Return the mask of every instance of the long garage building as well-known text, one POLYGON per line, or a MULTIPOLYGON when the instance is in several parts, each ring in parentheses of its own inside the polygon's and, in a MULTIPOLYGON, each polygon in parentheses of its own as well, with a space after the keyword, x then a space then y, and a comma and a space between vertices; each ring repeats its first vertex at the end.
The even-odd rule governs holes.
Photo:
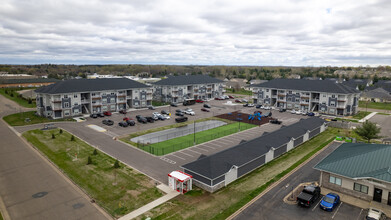
POLYGON ((280 129, 271 133, 266 133, 260 137, 254 139, 217 153, 200 159, 182 166, 184 172, 193 176, 193 183, 199 187, 204 189, 210 192, 214 192, 265 164, 312 138, 325 130, 327 125, 323 119, 316 117, 312 117, 307 119, 303 119, 292 125, 280 129))

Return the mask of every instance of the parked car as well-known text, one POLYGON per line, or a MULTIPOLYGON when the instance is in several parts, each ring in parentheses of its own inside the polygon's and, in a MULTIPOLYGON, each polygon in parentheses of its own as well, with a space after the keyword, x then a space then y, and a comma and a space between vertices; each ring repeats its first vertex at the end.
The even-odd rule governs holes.
POLYGON ((298 195, 297 199, 298 205, 306 207, 309 207, 319 198, 320 194, 320 188, 319 186, 309 185, 307 186, 305 186, 302 192, 298 195))
POLYGON ((286 112, 286 109, 282 108, 281 109, 280 107, 279 112, 286 112))
POLYGON ((121 109, 119 112, 119 113, 124 114, 126 114, 127 113, 125 109, 121 109))
POLYGON ((173 107, 177 107, 179 106, 175 103, 174 103, 169 104, 173 107))
POLYGON ((128 123, 126 121, 122 121, 117 124, 121 127, 128 127, 128 123))
POLYGON ((234 97, 230 95, 228 96, 230 99, 234 99, 234 97))
POLYGON ((272 124, 281 124, 282 122, 276 119, 275 119, 268 121, 272 124))
POLYGON ((159 120, 165 120, 166 118, 161 114, 157 112, 154 112, 153 115, 159 120))
POLYGON ((308 112, 304 111, 303 110, 301 114, 303 115, 307 115, 308 112))
POLYGON ((254 104, 250 103, 246 106, 249 107, 254 107, 254 104))
POLYGON ((98 117, 104 117, 106 116, 102 113, 97 113, 98 117))
POLYGON ((247 103, 249 101, 247 99, 243 99, 240 101, 245 102, 247 103))
POLYGON ((219 97, 215 97, 215 100, 223 100, 223 98, 219 97))
POLYGON ((195 114, 195 112, 191 110, 186 110, 185 113, 186 114, 194 116, 195 114))
POLYGON ((165 114, 164 114, 161 116, 165 119, 163 120, 170 119, 170 116, 165 114))
POLYGON ((106 111, 102 113, 106 116, 111 116, 113 114, 109 111, 106 111))
POLYGON ((151 116, 155 121, 159 120, 159 117, 157 115, 153 115, 151 116))
POLYGON ((148 109, 151 110, 155 110, 155 107, 153 106, 148 106, 148 109))
POLYGON ((184 113, 182 112, 176 112, 175 115, 178 116, 184 116, 184 113))
POLYGON ((130 126, 135 126, 135 121, 133 120, 127 120, 126 123, 130 126))
POLYGON ((95 113, 94 113, 89 116, 92 118, 97 118, 99 116, 95 113))
POLYGON ((110 126, 114 124, 114 122, 113 121, 108 119, 105 119, 101 122, 104 124, 110 126))
POLYGON ((329 193, 323 197, 319 205, 320 208, 326 211, 333 211, 334 208, 337 207, 340 201, 340 196, 334 193, 329 193))
POLYGON ((128 117, 124 117, 123 120, 124 121, 130 120, 130 118, 128 117))
POLYGON ((200 99, 197 99, 196 102, 199 103, 203 103, 204 101, 200 99))
POLYGON ((144 118, 148 121, 146 122, 153 123, 155 122, 155 119, 152 117, 148 116, 144 118))
POLYGON ((301 115, 302 113, 302 111, 301 110, 297 110, 296 113, 297 115, 301 115))
POLYGON ((136 118, 139 123, 144 123, 144 124, 148 122, 146 118, 142 116, 138 115, 137 114, 136 118))
POLYGON ((243 107, 248 107, 248 103, 244 103, 246 104, 243 104, 243 107))
POLYGON ((169 115, 171 113, 167 112, 169 111, 163 110, 162 109, 161 114, 164 114, 169 115))
POLYGON ((186 117, 179 117, 181 118, 177 118, 174 120, 178 123, 185 122, 189 119, 186 117))
POLYGON ((201 111, 208 112, 210 112, 210 110, 205 108, 202 108, 201 111))
POLYGON ((387 218, 383 211, 382 211, 378 209, 373 208, 369 208, 368 212, 366 216, 366 219, 369 220, 385 220, 387 218))
POLYGON ((212 107, 208 104, 204 104, 203 107, 206 108, 210 108, 212 107))
POLYGON ((180 109, 176 109, 176 112, 182 112, 183 114, 184 110, 180 109))
POLYGON ((262 107, 262 106, 263 105, 259 104, 257 105, 256 106, 257 110, 258 109, 262 107))
POLYGON ((236 98, 235 103, 241 103, 242 101, 238 99, 237 100, 236 98))
POLYGON ((292 114, 296 114, 296 112, 293 108, 290 112, 292 114))
POLYGON ((264 108, 262 109, 268 110, 272 109, 268 106, 264 106, 264 108))
POLYGON ((315 116, 315 113, 311 112, 308 112, 307 115, 310 116, 315 116))

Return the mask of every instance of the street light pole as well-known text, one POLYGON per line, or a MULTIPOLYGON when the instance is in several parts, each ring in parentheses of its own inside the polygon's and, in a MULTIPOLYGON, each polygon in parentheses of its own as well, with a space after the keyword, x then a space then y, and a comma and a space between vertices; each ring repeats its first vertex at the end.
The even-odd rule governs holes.
POLYGON ((195 145, 196 144, 195 133, 195 120, 194 123, 194 130, 193 135, 194 133, 193 137, 194 136, 193 144, 195 145))

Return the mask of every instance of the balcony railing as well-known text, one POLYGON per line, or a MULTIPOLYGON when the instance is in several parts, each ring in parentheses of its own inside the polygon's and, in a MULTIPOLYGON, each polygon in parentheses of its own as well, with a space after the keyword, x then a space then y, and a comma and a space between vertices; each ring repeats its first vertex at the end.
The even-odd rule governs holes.
POLYGON ((52 102, 61 102, 62 101, 61 98, 56 98, 52 99, 52 102))

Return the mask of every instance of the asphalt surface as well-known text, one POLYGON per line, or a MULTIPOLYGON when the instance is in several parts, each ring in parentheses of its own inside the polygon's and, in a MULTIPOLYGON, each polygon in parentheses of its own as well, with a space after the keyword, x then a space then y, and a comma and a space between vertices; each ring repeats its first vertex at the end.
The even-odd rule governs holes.
POLYGON ((380 136, 390 138, 391 136, 391 115, 383 115, 377 114, 375 115, 368 120, 377 124, 377 125, 381 127, 381 131, 380 136))
POLYGON ((334 142, 322 152, 306 164, 269 191, 263 196, 252 204, 233 219, 239 220, 246 219, 277 219, 275 220, 284 219, 306 219, 310 220, 315 219, 339 219, 343 220, 350 219, 364 219, 365 215, 365 211, 360 208, 341 202, 340 207, 330 212, 323 211, 317 206, 321 198, 320 198, 309 208, 304 208, 297 205, 288 204, 284 203, 283 198, 288 195, 289 195, 292 190, 301 183, 306 182, 314 182, 319 180, 320 172, 312 168, 326 156, 338 147, 341 143, 334 142))
MULTIPOLYGON (((0 198, 3 202, 0 202, 1 210, 5 218, 8 213, 11 220, 26 219, 35 219, 39 220, 44 219, 108 219, 109 217, 101 212, 96 206, 90 202, 89 198, 71 183, 33 149, 28 145, 19 137, 12 132, 4 122, 0 120, 0 137, 1 141, 0 148, 0 198), (6 208, 6 212, 2 209, 6 208)), ((0 117, 11 113, 20 108, 16 104, 0 95, 0 117)))

